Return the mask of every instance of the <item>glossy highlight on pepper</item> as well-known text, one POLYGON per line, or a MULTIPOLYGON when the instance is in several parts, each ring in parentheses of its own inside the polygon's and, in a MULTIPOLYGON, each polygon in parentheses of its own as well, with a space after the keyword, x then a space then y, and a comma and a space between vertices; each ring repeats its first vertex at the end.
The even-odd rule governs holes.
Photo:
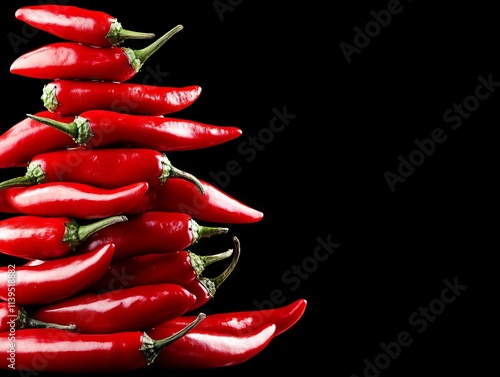
POLYGON ((165 184, 160 187, 153 188, 147 192, 142 201, 132 212, 143 212, 149 210, 154 211, 181 212, 189 215, 198 220, 203 221, 225 224, 247 224, 259 222, 263 218, 264 213, 246 204, 214 185, 200 178, 199 181, 203 187, 203 195, 197 190, 192 187, 189 183, 177 178, 173 178, 168 180, 165 184))
POLYGON ((162 152, 195 150, 210 147, 224 143, 239 137, 242 133, 241 129, 233 126, 218 126, 185 119, 147 115, 129 114, 105 110, 90 110, 76 116, 73 121, 67 123, 52 119, 29 114, 27 116, 46 125, 51 126, 70 136, 78 145, 89 148, 99 148, 119 145, 129 147, 137 147, 154 149, 162 152))
POLYGON ((84 44, 101 47, 109 47, 117 45, 128 39, 149 39, 154 37, 154 33, 137 32, 123 29, 121 23, 114 17, 104 12, 69 5, 51 4, 40 4, 36 5, 26 6, 17 9, 15 13, 16 19, 24 22, 38 29, 54 35, 63 39, 84 44))
MULTIPOLYGON (((31 329, 21 329, 16 331, 15 370, 19 371, 48 372, 72 373, 76 370, 80 373, 102 373, 134 371, 151 365, 161 353, 192 330, 206 317, 206 313, 200 313, 194 322, 179 331, 164 338, 151 338, 147 333, 139 331, 113 333, 109 334, 86 334, 58 329, 43 328, 31 329), (43 369, 38 363, 43 360, 43 369)), ((7 333, 0 333, 0 348, 9 350, 11 342, 7 333)), ((0 362, 0 370, 12 370, 11 363, 8 357, 1 357, 0 362)))
POLYGON ((50 182, 26 187, 13 187, 0 190, 0 211, 6 213, 38 216, 67 217, 82 219, 98 219, 126 214, 140 202, 150 186, 144 181, 113 189, 106 189, 94 187, 86 184, 69 182, 50 182))
POLYGON ((57 79, 102 80, 108 81, 123 82, 134 77, 148 59, 175 34, 183 29, 183 25, 177 25, 150 45, 140 50, 133 50, 129 48, 115 46, 103 48, 98 48, 75 42, 57 42, 49 44, 28 52, 17 58, 10 66, 10 73, 30 78, 55 80, 57 79))
POLYGON ((154 254, 173 253, 186 248, 196 243, 202 239, 227 233, 229 229, 225 227, 214 227, 201 225, 188 215, 182 213, 155 211, 150 211, 140 214, 127 216, 128 221, 101 230, 92 235, 74 251, 79 252, 86 252, 107 243, 115 244, 114 262, 131 257, 150 253, 154 254))
POLYGON ((121 83, 115 82, 92 80, 75 80, 63 79, 53 81, 47 84, 43 88, 41 99, 45 108, 50 111, 62 115, 73 116, 89 110, 108 110, 132 114, 164 115, 181 111, 194 103, 199 97, 201 93, 201 87, 196 85, 181 87, 169 87, 128 82, 121 83))
MULTIPOLYGON (((0 168, 22 167, 26 167, 32 158, 37 155, 43 153, 62 149, 78 147, 78 144, 68 135, 58 130, 27 117, 12 126, 0 136, 0 168)), ((71 122, 75 116, 64 117, 47 110, 35 113, 34 115, 63 122, 71 122)))
POLYGON ((144 331, 165 320, 173 319, 185 313, 196 300, 195 296, 180 285, 165 283, 138 286, 97 293, 85 292, 63 299, 51 304, 45 304, 31 312, 31 317, 41 321, 75 325, 78 332, 102 334, 129 331, 144 331))
MULTIPOLYGON (((97 220, 89 223, 82 223, 72 218, 64 217, 54 217, 26 215, 16 215, 0 220, 0 253, 29 260, 38 260, 56 259, 67 255, 75 251, 76 248, 90 236, 111 226, 117 225, 128 220, 126 216, 121 215, 97 220)), ((99 245, 99 248, 107 244, 113 242, 106 242, 99 245)), ((88 250, 89 252, 98 247, 88 250)))
POLYGON ((97 188, 116 189, 144 182, 149 188, 161 185, 171 178, 178 178, 185 179, 194 185, 202 195, 205 189, 194 175, 176 168, 165 154, 152 149, 142 148, 113 148, 93 149, 89 150, 76 148, 43 153, 32 158, 28 165, 24 176, 16 177, 0 182, 0 190, 8 187, 27 186, 52 182, 73 182, 93 186, 97 188))
POLYGON ((89 291, 96 292, 103 292, 118 289, 144 285, 168 283, 185 286, 202 274, 206 267, 220 261, 224 260, 232 255, 233 250, 230 249, 224 252, 215 254, 203 255, 196 254, 188 250, 180 250, 174 253, 168 253, 156 254, 144 253, 135 257, 127 258, 111 264, 109 268, 106 272, 96 283, 89 287, 89 291))
MULTIPOLYGON (((82 255, 71 255, 44 262, 44 263, 32 266, 15 266, 16 279, 15 288, 15 302, 19 305, 25 305, 46 304, 66 298, 78 293, 97 281, 107 270, 111 262, 114 249, 114 244, 108 244, 82 255)), ((0 299, 7 301, 9 296, 8 281, 7 276, 9 272, 8 267, 0 267, 0 299)))

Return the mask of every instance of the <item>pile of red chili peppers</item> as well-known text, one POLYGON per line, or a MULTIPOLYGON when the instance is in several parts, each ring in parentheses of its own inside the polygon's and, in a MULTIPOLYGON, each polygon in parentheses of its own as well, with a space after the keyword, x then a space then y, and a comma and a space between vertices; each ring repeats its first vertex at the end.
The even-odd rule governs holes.
POLYGON ((265 309, 207 314, 199 311, 211 298, 236 267, 240 254, 240 240, 233 236, 234 247, 218 253, 195 254, 189 248, 204 239, 228 233, 230 224, 247 224, 261 221, 263 213, 245 204, 213 185, 173 166, 169 158, 171 153, 212 147, 232 140, 242 134, 238 127, 213 125, 174 117, 175 113, 194 103, 201 93, 199 86, 167 87, 138 84, 130 81, 152 55, 183 27, 178 25, 140 51, 121 46, 127 39, 154 39, 154 34, 123 29, 117 19, 103 12, 66 5, 45 4, 19 8, 14 15, 18 20, 58 37, 62 41, 37 48, 22 55, 12 63, 10 73, 46 81, 41 97, 46 110, 31 114, 0 135, 0 169, 25 168, 25 174, 0 181, 0 251, 8 260, 0 269, 0 370, 73 373, 134 371, 140 369, 196 369, 219 368, 243 363, 259 353, 276 337, 294 325, 305 312, 306 300, 300 299, 281 307, 265 309), (227 267, 215 278, 205 276, 206 266, 227 261, 227 267))

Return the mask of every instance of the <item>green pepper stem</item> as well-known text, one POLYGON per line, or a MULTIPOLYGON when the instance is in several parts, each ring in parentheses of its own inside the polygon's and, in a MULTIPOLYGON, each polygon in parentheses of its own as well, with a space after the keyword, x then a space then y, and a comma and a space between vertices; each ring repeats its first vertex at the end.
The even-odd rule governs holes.
POLYGON ((233 241, 235 245, 233 258, 231 263, 221 274, 214 278, 209 278, 202 276, 198 277, 199 282, 204 286, 210 296, 210 297, 214 297, 215 294, 219 287, 224 283, 235 268, 239 259, 240 253, 240 243, 237 237, 233 237, 233 241))
POLYGON ((204 188, 200 181, 193 175, 177 168, 172 165, 167 157, 163 156, 161 160, 162 171, 160 177, 159 177, 161 184, 165 183, 169 178, 179 178, 184 179, 194 184, 202 195, 204 194, 204 188))
POLYGON ((221 274, 216 277, 211 279, 214 284, 216 289, 218 289, 223 282, 225 281, 235 268, 239 260, 240 254, 241 249, 239 240, 237 237, 233 237, 234 246, 234 253, 233 258, 230 264, 221 274))
POLYGON ((52 119, 31 114, 27 114, 28 117, 34 120, 44 124, 55 128, 67 134, 73 138, 78 137, 78 129, 75 121, 68 123, 66 123, 52 119))
POLYGON ((162 350, 163 350, 169 345, 181 338, 185 335, 206 318, 206 313, 199 313, 197 317, 189 324, 179 331, 166 338, 155 340, 151 339, 151 337, 144 332, 143 341, 140 350, 144 355, 146 359, 146 364, 149 365, 154 362, 154 360, 162 350))
POLYGON ((76 324, 64 325, 41 321, 31 317, 28 315, 24 308, 19 308, 18 315, 16 319, 19 329, 28 328, 50 328, 66 330, 71 331, 76 331, 76 324))
POLYGON ((78 236, 79 240, 83 241, 96 232, 104 228, 114 224, 124 222, 128 220, 127 216, 120 215, 122 216, 113 216, 88 224, 84 225, 80 225, 78 229, 78 236))
POLYGON ((28 117, 43 124, 50 126, 70 136, 77 144, 84 145, 93 137, 92 130, 88 120, 85 118, 79 116, 75 116, 74 121, 67 123, 62 122, 52 119, 31 114, 27 114, 28 117))
POLYGON ((155 37, 155 33, 139 32, 121 28, 119 32, 119 36, 121 41, 123 41, 127 39, 150 39, 155 37))
POLYGON ((76 221, 72 220, 65 224, 66 230, 62 241, 67 244, 68 244, 70 248, 75 249, 81 242, 85 240, 93 234, 98 231, 104 228, 112 225, 118 223, 124 222, 129 219, 125 216, 110 216, 112 217, 105 218, 89 224, 83 225, 78 224, 76 221))
POLYGON ((154 349, 157 354, 167 346, 180 338, 185 335, 206 318, 206 313, 199 313, 195 320, 194 320, 189 324, 182 329, 167 338, 155 340, 153 341, 154 345, 154 349))
POLYGON ((210 255, 204 255, 202 256, 189 251, 188 252, 190 259, 191 265, 197 276, 200 276, 207 266, 225 259, 231 256, 234 250, 230 249, 221 253, 210 255))
POLYGON ((191 231, 193 241, 191 243, 195 243, 203 238, 207 238, 218 235, 227 233, 230 230, 226 227, 216 227, 204 226, 197 223, 194 219, 190 219, 189 227, 191 231))
POLYGON ((138 72, 145 62, 157 51, 174 35, 183 29, 183 25, 177 25, 154 42, 148 46, 142 49, 137 50, 133 50, 129 48, 123 48, 123 49, 128 57, 129 62, 136 72, 138 72))
POLYGON ((128 30, 123 28, 120 22, 115 19, 111 24, 108 33, 106 37, 110 44, 114 46, 119 44, 128 39, 149 39, 153 38, 156 34, 150 33, 139 32, 128 30))
POLYGON ((21 177, 17 177, 4 181, 0 183, 0 189, 3 189, 11 187, 20 186, 30 186, 33 184, 31 179, 27 176, 23 176, 21 177))
POLYGON ((11 187, 20 186, 29 186, 34 185, 40 183, 44 183, 46 180, 46 173, 39 164, 31 163, 27 166, 27 171, 24 176, 18 177, 13 178, 0 183, 0 189, 11 187))

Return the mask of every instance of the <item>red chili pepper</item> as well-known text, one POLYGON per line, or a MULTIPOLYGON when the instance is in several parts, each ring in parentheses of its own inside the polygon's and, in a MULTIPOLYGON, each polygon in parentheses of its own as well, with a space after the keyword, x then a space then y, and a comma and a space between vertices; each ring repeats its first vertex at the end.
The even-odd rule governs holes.
POLYGON ((25 309, 21 306, 16 304, 5 302, 0 302, 0 333, 7 332, 11 332, 15 334, 15 331, 24 328, 53 328, 71 331, 75 331, 76 327, 75 325, 62 325, 54 323, 40 321, 30 317, 25 309))
POLYGON ((233 258, 230 264, 221 274, 214 278, 210 278, 200 275, 189 283, 183 286, 189 291, 194 294, 196 298, 196 302, 190 307, 189 311, 195 310, 205 304, 212 299, 222 283, 224 283, 235 268, 240 256, 240 243, 237 237, 233 237, 233 241, 235 246, 234 251, 233 258))
MULTIPOLYGON (((194 329, 169 347, 168 351, 159 354, 155 361, 148 369, 155 370, 170 370, 174 369, 195 370, 219 368, 237 365, 247 361, 255 356, 265 349, 271 341, 275 332, 276 325, 272 324, 267 324, 248 333, 243 334, 223 333, 218 333, 202 330, 194 329)), ((173 332, 169 328, 156 327, 148 331, 154 337, 167 336, 173 332)))
POLYGON ((169 114, 183 110, 197 100, 201 93, 201 86, 167 87, 134 83, 122 83, 102 81, 56 80, 43 86, 42 101, 47 110, 63 115, 74 115, 90 110, 110 110, 124 113, 160 115, 169 114))
POLYGON ((211 147, 234 139, 243 133, 239 128, 231 126, 215 126, 189 120, 148 115, 128 114, 105 110, 89 110, 75 117, 73 122, 66 123, 51 119, 28 114, 29 117, 42 123, 51 126, 72 137, 77 144, 85 147, 96 148, 120 145, 131 147, 149 148, 160 151, 184 151, 211 147))
POLYGON ((76 325, 76 331, 84 333, 112 333, 128 331, 144 331, 163 321, 175 318, 185 313, 196 300, 195 296, 178 284, 154 284, 120 289, 101 293, 82 293, 36 309, 30 315, 39 321, 76 325))
POLYGON ((165 283, 178 284, 183 286, 200 276, 207 266, 227 258, 232 255, 232 250, 212 255, 199 255, 187 250, 181 250, 177 252, 165 254, 146 254, 137 256, 113 263, 104 275, 94 284, 88 290, 95 292, 101 292, 144 285, 165 283))
POLYGON ((149 186, 146 182, 139 182, 114 189, 104 189, 80 183, 66 182, 50 182, 26 187, 13 187, 0 190, 0 211, 7 213, 39 216, 68 217, 80 219, 96 219, 125 214, 139 203, 147 191, 149 186))
POLYGON ((108 47, 120 44, 127 39, 149 39, 155 36, 153 33, 147 33, 131 31, 122 28, 121 23, 114 17, 104 12, 81 8, 76 6, 47 4, 20 7, 15 13, 15 18, 34 27, 66 40, 72 41, 94 46, 104 47, 108 47))
POLYGON ((107 334, 86 334, 57 329, 21 329, 16 331, 14 339, 7 333, 0 333, 0 349, 5 350, 4 356, 0 358, 0 369, 8 370, 44 372, 79 373, 104 373, 134 371, 152 364, 159 354, 184 336, 200 322, 205 318, 205 313, 200 313, 195 322, 180 331, 165 338, 152 339, 148 334, 138 331, 107 334))
POLYGON ((171 178, 182 178, 195 185, 199 191, 203 194, 203 187, 196 177, 173 166, 165 154, 152 149, 140 148, 108 148, 89 150, 77 148, 78 149, 61 150, 40 154, 31 159, 24 176, 13 178, 0 183, 0 190, 8 187, 32 185, 51 182, 75 182, 108 189, 115 189, 140 182, 146 182, 150 188, 161 185, 171 178))
POLYGON ((198 220, 218 223, 235 224, 254 223, 260 221, 263 217, 263 213, 245 204, 213 185, 201 179, 199 181, 203 188, 203 195, 186 182, 180 179, 173 178, 168 180, 163 186, 150 189, 143 198, 143 202, 138 205, 131 213, 135 212, 140 213, 149 210, 186 213, 198 220))
POLYGON ((100 48, 73 42, 58 42, 46 45, 26 53, 17 58, 10 66, 10 73, 31 78, 52 80, 62 79, 99 80, 122 82, 129 80, 136 75, 147 60, 168 40, 175 34, 184 28, 181 24, 166 33, 149 46, 139 50, 117 46, 100 48))
MULTIPOLYGON (((115 224, 121 223, 128 220, 126 216, 114 216, 98 220, 84 225, 71 218, 65 217, 52 217, 25 215, 19 215, 0 220, 0 253, 30 260, 40 259, 45 260, 59 258, 67 255, 90 236, 115 224)), ((107 243, 101 243, 98 248, 102 247, 107 243)))
POLYGON ((19 305, 45 304, 69 297, 81 291, 97 281, 106 271, 110 264, 114 250, 114 245, 109 244, 90 252, 80 255, 72 255, 48 261, 36 266, 14 266, 16 268, 0 267, 0 299, 9 302, 9 297, 14 297, 15 303, 19 305), (14 281, 10 278, 12 269, 14 272, 14 281), (14 291, 14 296, 9 295, 14 291))
POLYGON ((86 252, 107 243, 115 243, 114 263, 119 260, 150 253, 154 254, 173 253, 186 248, 197 242, 201 239, 229 232, 228 228, 203 226, 199 224, 187 214, 171 212, 150 211, 137 215, 128 216, 128 221, 102 230, 92 235, 78 247, 77 252, 86 252))
MULTIPOLYGON (((78 146, 70 136, 58 130, 27 117, 27 118, 17 123, 0 136, 0 168, 21 167, 27 166, 32 157, 41 153, 78 146)), ((36 116, 57 120, 65 123, 73 121, 74 117, 62 117, 49 111, 37 112, 36 116)))
MULTIPOLYGON (((299 321, 305 311, 307 304, 306 299, 298 299, 293 302, 285 306, 267 309, 209 314, 203 322, 198 328, 199 331, 214 332, 216 333, 240 335, 254 331, 263 325, 274 324, 276 325, 275 337, 286 331, 299 321)), ((156 326, 168 328, 173 332, 177 331, 176 328, 182 328, 194 320, 196 316, 188 315, 183 315, 169 321, 164 322, 156 326)))

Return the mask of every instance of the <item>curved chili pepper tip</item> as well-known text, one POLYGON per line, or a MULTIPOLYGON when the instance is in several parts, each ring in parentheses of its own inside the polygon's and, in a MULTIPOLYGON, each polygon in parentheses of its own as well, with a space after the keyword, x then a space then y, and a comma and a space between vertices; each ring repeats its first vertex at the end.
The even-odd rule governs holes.
POLYGON ((144 335, 143 342, 141 346, 140 351, 146 356, 147 365, 150 365, 162 350, 172 343, 184 336, 202 321, 206 318, 206 313, 199 313, 196 319, 179 331, 168 337, 167 338, 154 340, 152 339, 145 332, 144 335))
POLYGON ((72 331, 76 331, 76 325, 72 324, 64 325, 42 321, 38 320, 34 318, 30 317, 24 308, 18 308, 18 315, 16 319, 17 324, 19 329, 28 328, 52 328, 65 330, 72 331))

